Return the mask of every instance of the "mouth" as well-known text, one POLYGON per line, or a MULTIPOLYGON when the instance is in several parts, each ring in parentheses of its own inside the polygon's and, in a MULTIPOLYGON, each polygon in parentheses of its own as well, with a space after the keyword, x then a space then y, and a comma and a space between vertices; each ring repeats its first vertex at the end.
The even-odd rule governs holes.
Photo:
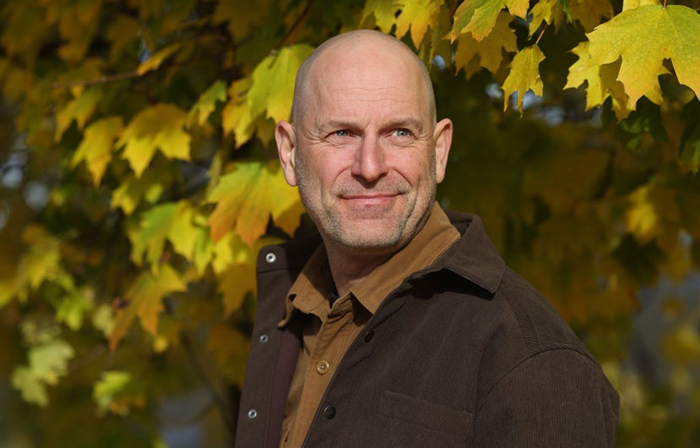
POLYGON ((340 198, 342 200, 358 206, 368 207, 379 206, 383 206, 387 205, 395 199, 401 193, 364 193, 360 194, 351 194, 341 195, 340 198))

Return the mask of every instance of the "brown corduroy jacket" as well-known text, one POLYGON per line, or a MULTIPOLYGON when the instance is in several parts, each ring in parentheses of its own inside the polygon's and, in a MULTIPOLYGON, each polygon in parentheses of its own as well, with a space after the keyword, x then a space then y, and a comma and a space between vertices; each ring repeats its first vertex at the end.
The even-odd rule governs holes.
MULTIPOLYGON (((480 219, 474 215, 447 214, 463 236, 429 267, 411 275, 385 299, 357 339, 351 344, 328 388, 305 440, 304 447, 363 448, 384 447, 415 448, 484 447, 614 447, 620 400, 596 361, 552 308, 527 282, 507 267, 484 232, 480 219)), ((258 303, 237 428, 236 448, 279 448, 281 424, 288 390, 300 347, 299 330, 293 319, 283 330, 276 325, 284 315, 286 294, 320 239, 295 241, 262 249, 258 261, 258 303)))

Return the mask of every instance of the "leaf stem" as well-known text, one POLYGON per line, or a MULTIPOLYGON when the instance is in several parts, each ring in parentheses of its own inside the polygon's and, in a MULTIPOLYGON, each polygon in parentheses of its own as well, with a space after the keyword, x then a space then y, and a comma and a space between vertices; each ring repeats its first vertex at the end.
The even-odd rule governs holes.
POLYGON ((540 40, 548 26, 547 22, 545 22, 543 27, 538 36, 536 40, 535 45, 538 45, 540 40))
POLYGON ((280 46, 284 45, 287 41, 289 45, 293 45, 296 41, 299 32, 308 18, 309 17, 311 8, 315 0, 310 0, 302 13, 292 26, 288 32, 281 41, 280 46))

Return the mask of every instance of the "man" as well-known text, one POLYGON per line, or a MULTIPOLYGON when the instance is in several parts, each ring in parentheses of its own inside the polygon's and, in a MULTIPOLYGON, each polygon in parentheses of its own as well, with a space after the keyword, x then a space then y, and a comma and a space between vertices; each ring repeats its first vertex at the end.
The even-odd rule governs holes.
POLYGON ((298 187, 303 202, 321 237, 264 248, 258 262, 258 305, 239 417, 237 447, 598 447, 614 447, 619 398, 592 357, 563 321, 529 284, 507 268, 489 241, 477 216, 445 213, 435 202, 435 185, 443 180, 452 136, 452 123, 447 118, 437 122, 431 81, 420 59, 397 39, 367 29, 341 35, 324 43, 303 64, 297 76, 291 122, 279 122, 275 135, 286 182, 298 187))

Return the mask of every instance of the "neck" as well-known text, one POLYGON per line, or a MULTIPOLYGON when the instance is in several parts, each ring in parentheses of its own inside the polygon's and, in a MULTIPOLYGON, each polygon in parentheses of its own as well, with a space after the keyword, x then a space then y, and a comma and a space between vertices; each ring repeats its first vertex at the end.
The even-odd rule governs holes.
POLYGON ((383 252, 364 254, 352 253, 325 242, 329 265, 332 277, 338 293, 340 297, 346 294, 351 288, 362 280, 393 255, 399 249, 383 252))

